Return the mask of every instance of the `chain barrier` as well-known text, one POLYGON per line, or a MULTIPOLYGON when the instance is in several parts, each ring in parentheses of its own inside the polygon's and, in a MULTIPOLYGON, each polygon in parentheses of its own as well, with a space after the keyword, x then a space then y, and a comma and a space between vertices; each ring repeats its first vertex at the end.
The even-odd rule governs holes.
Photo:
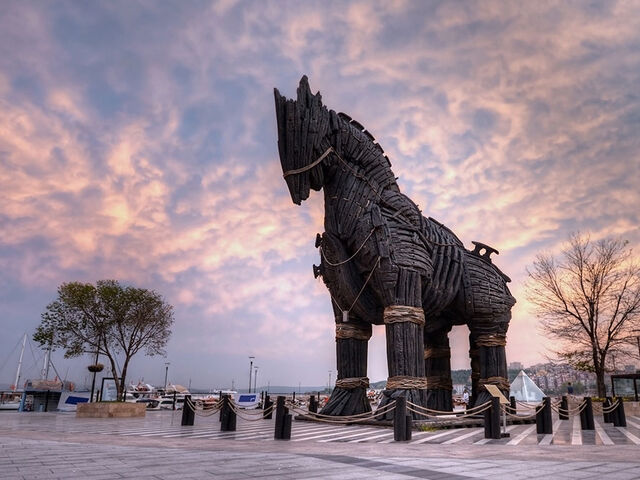
POLYGON ((604 413, 607 414, 612 413, 618 408, 620 401, 618 398, 617 400, 608 407, 599 407, 601 411, 600 413, 604 413))
POLYGON ((574 416, 581 413, 586 407, 587 405, 587 401, 583 400, 578 406, 572 409, 564 409, 560 407, 553 407, 552 405, 552 410, 553 410, 557 413, 569 416, 574 416))
MULTIPOLYGON (((385 412, 380 411, 384 409, 391 403, 380 408, 375 414, 373 411, 369 412, 364 412, 360 414, 356 414, 348 416, 342 416, 339 418, 353 418, 368 417, 372 415, 376 416, 380 414, 385 412)), ((337 417, 333 415, 327 415, 319 413, 309 412, 305 413, 305 415, 310 415, 315 417, 319 417, 331 419, 335 419, 337 417)), ((300 411, 305 411, 291 402, 292 401, 287 400, 287 404, 291 409, 296 411, 296 413, 300 413, 300 411)))
POLYGON ((229 403, 231 409, 237 416, 246 421, 256 421, 263 420, 265 416, 272 412, 276 405, 272 405, 266 409, 258 411, 254 413, 250 413, 246 410, 242 410, 236 406, 234 402, 229 403), (239 413, 242 411, 244 413, 239 413))
POLYGON ((396 406, 396 400, 388 404, 374 412, 366 412, 362 414, 358 414, 349 416, 340 416, 340 417, 315 413, 306 411, 296 406, 289 401, 285 403, 292 411, 300 415, 311 417, 320 422, 332 424, 351 424, 376 419, 376 417, 380 416, 395 410, 396 406))
POLYGON ((465 418, 476 415, 483 412, 489 408, 491 403, 490 400, 484 403, 473 408, 467 409, 463 415, 458 415, 454 412, 450 411, 444 411, 432 409, 427 408, 409 401, 407 401, 407 409, 413 412, 424 416, 449 415, 449 416, 453 415, 457 418, 465 418))
MULTIPOLYGON (((491 408, 491 402, 486 402, 480 405, 475 409, 482 408, 472 413, 465 413, 461 415, 458 415, 452 412, 446 412, 451 416, 455 417, 457 419, 462 419, 466 418, 475 417, 479 414, 491 408)), ((407 402, 407 410, 422 416, 427 417, 436 415, 429 415, 424 413, 417 409, 411 407, 409 404, 416 406, 419 408, 424 408, 410 402, 407 402)))
POLYGON ((520 415, 508 412, 514 409, 505 405, 501 405, 501 409, 507 417, 521 420, 533 418, 537 416, 544 408, 544 404, 541 404, 536 407, 530 409, 535 411, 534 413, 527 415, 520 415))
POLYGON ((221 401, 216 402, 212 408, 205 409, 202 405, 198 406, 196 400, 195 404, 191 398, 185 398, 185 401, 194 412, 195 415, 202 417, 209 417, 219 412, 221 408, 221 401))

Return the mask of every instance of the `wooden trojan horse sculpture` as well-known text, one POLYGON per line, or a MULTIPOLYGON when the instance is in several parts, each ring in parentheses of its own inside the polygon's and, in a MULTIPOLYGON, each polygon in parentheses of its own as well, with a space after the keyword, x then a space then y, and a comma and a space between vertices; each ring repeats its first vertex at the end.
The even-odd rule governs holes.
POLYGON ((296 100, 287 99, 275 90, 279 153, 285 179, 294 203, 298 205, 309 196, 310 190, 324 189, 325 232, 315 240, 321 255, 320 267, 314 266, 314 275, 321 275, 330 293, 336 322, 337 378, 332 396, 322 412, 331 415, 350 415, 371 411, 367 397, 367 348, 373 324, 385 324, 389 379, 381 406, 400 395, 421 406, 441 410, 452 410, 452 389, 448 333, 454 324, 469 326, 473 404, 483 403, 490 397, 483 385, 494 384, 507 394, 509 388, 505 355, 506 333, 515 301, 506 285, 510 280, 491 262, 490 255, 497 251, 481 243, 472 251, 467 250, 453 232, 433 219, 424 217, 416 205, 400 192, 388 158, 370 133, 348 116, 322 106, 321 94, 312 95, 306 76, 300 82, 296 100))

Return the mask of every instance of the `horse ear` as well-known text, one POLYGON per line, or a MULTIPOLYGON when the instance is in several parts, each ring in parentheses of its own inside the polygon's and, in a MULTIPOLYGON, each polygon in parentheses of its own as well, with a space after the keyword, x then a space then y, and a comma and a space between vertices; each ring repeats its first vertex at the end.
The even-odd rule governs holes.
POLYGON ((309 108, 315 103, 322 106, 322 98, 319 91, 316 95, 312 94, 307 75, 303 75, 300 81, 299 86, 297 90, 297 102, 302 106, 309 108))
POLYGON ((305 107, 310 107, 313 98, 307 76, 303 75, 300 81, 299 86, 297 90, 297 101, 300 106, 305 107))

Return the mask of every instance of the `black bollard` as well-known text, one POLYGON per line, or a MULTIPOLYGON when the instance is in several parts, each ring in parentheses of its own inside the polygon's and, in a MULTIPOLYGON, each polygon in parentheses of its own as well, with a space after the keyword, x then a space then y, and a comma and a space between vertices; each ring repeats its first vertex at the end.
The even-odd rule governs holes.
POLYGON ((603 419, 605 423, 612 423, 614 422, 613 415, 614 417, 614 412, 610 412, 608 413, 604 411, 607 410, 612 406, 613 402, 611 397, 606 397, 604 401, 603 402, 603 419))
POLYGON ((274 439, 278 440, 290 440, 291 436, 291 429, 292 415, 288 413, 288 410, 285 406, 285 396, 278 396, 276 403, 276 415, 275 424, 274 439))
POLYGON ((619 427, 627 427, 626 417, 624 409, 624 405, 622 397, 617 397, 618 405, 612 413, 613 421, 613 425, 619 427))
POLYGON ((582 430, 595 430, 593 413, 592 402, 592 397, 584 397, 584 401, 586 404, 585 408, 581 411, 580 415, 581 425, 582 430))
POLYGON ((270 410, 273 404, 268 394, 265 395, 264 406, 264 411, 267 412, 263 416, 264 419, 272 419, 273 411, 274 410, 270 410))
POLYGON ((183 407, 181 425, 184 426, 194 426, 194 421, 195 413, 194 406, 191 400, 191 395, 185 395, 183 407))
POLYGON ((491 400, 491 407, 487 410, 484 411, 484 422, 485 438, 490 439, 501 439, 500 424, 500 399, 492 396, 491 400))
POLYGON ((223 405, 220 413, 221 417, 221 431, 236 431, 236 416, 235 412, 231 409, 231 398, 227 395, 223 395, 223 405))
POLYGON ((219 422, 222 424, 225 420, 227 414, 227 410, 226 395, 221 394, 219 402, 221 403, 219 413, 219 422))
POLYGON ((316 400, 316 399, 315 395, 311 395, 309 400, 309 404, 308 411, 312 413, 317 413, 318 407, 318 403, 316 400))
POLYGON ((174 391, 173 396, 172 410, 176 411, 176 391, 174 391))
POLYGON ((412 421, 410 415, 407 414, 406 401, 406 397, 398 397, 396 400, 396 404, 394 412, 393 429, 394 427, 394 441, 406 441, 411 440, 412 421))
POLYGON ((542 408, 536 415, 536 429, 538 434, 552 434, 551 399, 550 397, 544 397, 542 400, 542 408))
POLYGON ((568 397, 566 396, 562 396, 561 398, 561 402, 559 410, 559 419, 562 420, 569 420, 568 409, 568 397))
POLYGON ((517 412, 517 407, 516 400, 514 396, 510 396, 509 398, 510 402, 511 414, 515 415, 517 412))

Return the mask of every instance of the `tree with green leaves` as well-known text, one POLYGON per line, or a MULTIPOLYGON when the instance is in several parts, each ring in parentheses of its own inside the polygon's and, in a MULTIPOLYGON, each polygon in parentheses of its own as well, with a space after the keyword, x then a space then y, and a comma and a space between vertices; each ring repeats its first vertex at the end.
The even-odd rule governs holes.
POLYGON ((598 396, 606 396, 605 373, 610 370, 613 356, 636 356, 635 343, 640 332, 640 267, 626 241, 619 239, 604 239, 592 242, 588 236, 573 233, 558 259, 551 254, 538 254, 532 268, 528 269, 527 298, 533 305, 540 321, 541 329, 548 337, 556 341, 555 354, 576 369, 595 373, 598 396))
POLYGON ((173 307, 164 301, 161 295, 154 291, 122 285, 114 280, 100 280, 95 285, 88 283, 74 282, 62 284, 58 289, 58 296, 46 309, 33 337, 41 346, 50 345, 54 348, 65 348, 65 358, 76 357, 89 352, 101 354, 108 358, 113 376, 115 380, 119 399, 124 399, 127 371, 132 357, 143 349, 147 355, 164 355, 166 345, 169 339, 173 322, 173 307))

